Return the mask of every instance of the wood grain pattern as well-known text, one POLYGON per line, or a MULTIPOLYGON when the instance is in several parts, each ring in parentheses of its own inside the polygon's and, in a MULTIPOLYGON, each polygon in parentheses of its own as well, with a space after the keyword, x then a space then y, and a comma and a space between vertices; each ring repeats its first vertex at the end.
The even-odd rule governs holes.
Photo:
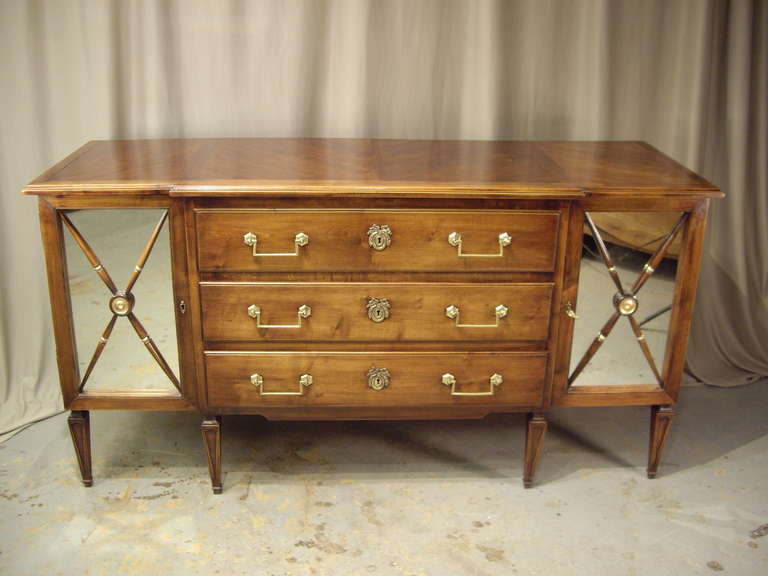
POLYGON ((303 139, 253 139, 127 140, 89 143, 27 185, 24 193, 44 195, 39 202, 64 405, 73 410, 69 423, 84 482, 92 482, 88 409, 199 410, 206 414, 202 429, 214 493, 221 493, 221 413, 252 413, 275 419, 367 419, 478 418, 492 413, 529 411, 523 481, 531 486, 547 425, 543 412, 553 406, 651 405, 652 409, 648 475, 654 477, 669 429, 684 362, 709 198, 723 197, 714 186, 643 142, 526 142, 303 139), (169 208, 174 292, 182 394, 144 390, 77 391, 78 371, 59 210, 150 207, 169 208), (564 314, 566 304, 576 305, 584 213, 626 212, 634 215, 689 212, 685 224, 661 387, 657 383, 567 387, 573 321, 564 314), (461 258, 447 240, 451 232, 461 233, 465 253, 497 253, 499 233, 508 232, 513 239, 500 258, 461 258), (246 311, 249 303, 261 306, 263 324, 293 324, 300 304, 313 307, 301 329, 259 328, 246 311), (242 238, 247 231, 258 234, 257 253, 292 252, 298 231, 310 235, 310 242, 294 257, 255 257, 242 238), (462 324, 494 323, 493 308, 500 303, 510 309, 497 328, 459 328, 444 314, 447 305, 459 306, 462 324), (368 245, 368 228, 374 224, 390 226, 393 243, 377 252, 368 245), (378 324, 367 316, 367 298, 388 298, 391 316, 378 324), (382 391, 369 388, 368 369, 388 368, 391 381, 382 391), (448 371, 456 377, 458 392, 495 392, 485 396, 453 396, 441 378, 448 371), (262 392, 296 391, 301 374, 310 373, 314 381, 297 396, 272 396, 262 392), (503 374, 503 384, 489 388, 492 373, 503 374), (249 378, 256 371, 265 379, 261 390, 249 378))
POLYGON ((704 237, 709 201, 705 200, 699 202, 688 218, 684 229, 682 243, 683 249, 679 259, 675 282, 675 290, 667 337, 662 378, 665 390, 674 401, 676 401, 682 379, 687 349, 689 331, 692 318, 704 241, 704 237))
POLYGON ((203 332, 205 340, 300 341, 368 342, 373 341, 451 341, 474 340, 510 341, 546 340, 549 333, 550 304, 553 290, 552 284, 416 284, 298 283, 294 284, 232 283, 219 284, 207 283, 200 286, 203 317, 203 332), (261 324, 298 325, 297 309, 304 304, 311 307, 311 317, 301 320, 300 328, 258 328, 256 320, 248 316, 247 309, 252 304, 261 307, 261 324), (499 327, 487 328, 457 327, 455 320, 448 318, 444 310, 452 304, 460 309, 460 321, 465 324, 496 324, 494 309, 498 304, 508 307, 507 316, 498 320, 499 327), (378 323, 370 320, 366 306, 369 298, 387 298, 391 306, 390 318, 378 323))
POLYGON ((44 198, 39 198, 38 205, 42 242, 45 255, 51 312, 53 319, 53 327, 59 378, 65 408, 69 408, 78 393, 80 377, 73 318, 63 230, 63 226, 57 210, 44 198))
POLYGON ((427 406, 498 405, 500 411, 509 406, 541 404, 547 359, 547 353, 452 353, 318 353, 206 353, 208 402, 211 407, 244 406, 331 406, 412 407, 427 406), (505 378, 504 383, 497 387, 493 396, 452 396, 450 388, 441 383, 443 373, 453 373, 457 379, 459 391, 474 392, 489 390, 489 377, 497 372, 505 378), (299 377, 307 372, 315 379, 312 385, 303 389, 302 396, 272 396, 260 394, 259 388, 251 384, 250 377, 255 372, 264 378, 264 389, 269 392, 297 391, 299 377), (372 368, 387 368, 391 376, 391 384, 383 390, 374 390, 368 386, 367 373, 372 368))
POLYGON ((236 211, 199 211, 197 222, 200 269, 204 271, 416 271, 446 272, 489 271, 552 271, 554 263, 559 214, 555 211, 362 211, 331 210, 295 211, 240 210, 236 211), (295 251, 294 236, 302 231, 309 236, 309 244, 298 249, 298 256, 275 257, 253 256, 253 248, 244 244, 244 233, 253 232, 258 236, 257 253, 291 253, 295 251), (506 232, 513 238, 500 257, 458 257, 457 247, 450 245, 447 237, 454 232, 461 233, 463 250, 470 253, 499 254, 499 234, 506 232), (390 226, 392 244, 380 252, 369 247, 368 229, 374 224, 390 226))
POLYGON ((295 195, 324 193, 361 195, 382 193, 466 195, 480 198, 498 196, 577 198, 587 194, 611 196, 631 189, 634 195, 672 195, 683 193, 700 197, 720 196, 716 187, 643 142, 562 142, 460 141, 276 138, 270 139, 189 139, 94 141, 29 184, 24 191, 31 194, 111 192, 115 194, 248 195, 285 190, 295 195))

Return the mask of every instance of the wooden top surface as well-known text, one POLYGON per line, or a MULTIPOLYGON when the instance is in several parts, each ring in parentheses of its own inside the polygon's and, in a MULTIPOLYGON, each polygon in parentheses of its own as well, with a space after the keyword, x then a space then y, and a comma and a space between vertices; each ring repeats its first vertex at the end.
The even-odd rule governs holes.
POLYGON ((545 198, 564 198, 596 195, 720 197, 719 189, 646 143, 624 141, 570 142, 388 140, 350 139, 245 138, 241 139, 172 139, 91 141, 30 183, 23 191, 28 194, 161 194, 201 196, 253 195, 278 192, 285 194, 359 195, 364 194, 392 195, 497 196, 545 198))

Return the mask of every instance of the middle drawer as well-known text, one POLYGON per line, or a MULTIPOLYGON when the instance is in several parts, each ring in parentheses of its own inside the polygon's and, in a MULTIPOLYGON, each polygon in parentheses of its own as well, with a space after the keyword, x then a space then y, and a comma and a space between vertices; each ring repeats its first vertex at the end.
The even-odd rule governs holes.
POLYGON ((472 340, 540 341, 548 339, 553 283, 487 284, 338 283, 254 283, 206 282, 200 284, 204 338, 209 341, 452 341, 472 340))

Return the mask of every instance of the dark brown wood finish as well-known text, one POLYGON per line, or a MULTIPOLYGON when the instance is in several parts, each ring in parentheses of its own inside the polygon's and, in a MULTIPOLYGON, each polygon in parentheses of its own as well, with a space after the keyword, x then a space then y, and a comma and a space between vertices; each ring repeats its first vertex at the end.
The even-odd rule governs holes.
POLYGON ((44 198, 39 198, 38 204, 41 232, 46 264, 51 308, 60 384, 65 408, 69 408, 72 402, 78 394, 80 378, 73 319, 62 223, 55 208, 44 198))
POLYGON ((274 139, 192 139, 93 141, 25 187, 26 193, 41 194, 59 193, 82 194, 110 192, 116 194, 154 194, 172 192, 177 195, 214 196, 259 194, 265 191, 281 191, 296 195, 318 193, 365 195, 389 191, 395 193, 449 193, 480 198, 492 196, 578 198, 587 190, 593 195, 654 197, 681 194, 702 197, 720 196, 716 187, 643 142, 530 142, 508 141, 448 141, 278 138, 274 139))
POLYGON ((93 485, 91 451, 90 428, 90 415, 88 411, 78 410, 73 410, 68 418, 68 424, 84 486, 89 487, 93 485))
POLYGON ((535 473, 542 450, 548 424, 543 414, 539 413, 529 413, 527 417, 527 424, 525 444, 524 470, 523 481, 524 487, 528 488, 532 487, 535 473))
MULTIPOLYGON (((39 202, 62 390, 84 479, 91 476, 87 409, 199 410, 207 415, 202 427, 214 491, 221 492, 221 413, 258 413, 272 419, 364 419, 477 418, 494 412, 529 411, 523 484, 531 486, 546 427, 544 413, 549 406, 653 405, 648 476, 654 476, 679 391, 709 199, 722 196, 717 188, 643 142, 524 142, 296 139, 94 140, 26 186, 25 193, 43 195, 39 202), (142 390, 80 391, 60 210, 164 208, 168 210, 180 370, 180 394, 142 390), (568 386, 568 372, 578 285, 584 212, 686 212, 666 355, 657 381, 623 386, 568 386), (451 303, 459 308, 461 324, 493 324, 492 309, 502 303, 509 309, 497 328, 459 328, 444 312, 451 303), (257 303, 262 324, 295 324, 300 303, 313 307, 300 329, 258 328, 246 308, 257 303), (388 298, 391 316, 379 324, 367 317, 368 298, 388 298), (390 246, 373 250, 367 233, 373 224, 390 226, 390 246), (370 368, 388 368, 390 384, 379 391, 368 386, 370 368), (455 377, 454 392, 494 392, 485 396, 454 396, 442 380, 445 373, 455 377), (447 237, 452 231, 462 235, 461 251, 486 256, 462 258, 447 237), (243 242, 248 231, 258 235, 256 248, 243 242), (310 241, 299 247, 293 238, 303 231, 310 241), (508 232, 512 241, 501 249, 498 235, 508 232), (297 256, 262 256, 258 254, 295 251, 297 256), (489 381, 496 371, 504 377, 496 388, 489 381), (310 386, 300 386, 299 377, 311 374, 310 386), (270 395, 271 391, 302 392, 294 395, 270 395), (263 377, 263 385, 251 380, 252 373, 263 377)), ((148 346, 149 337, 134 317, 133 326, 148 346)))
POLYGON ((221 456, 221 425, 222 419, 220 415, 214 416, 206 416, 201 425, 201 431, 207 458, 213 493, 216 494, 221 494, 223 490, 222 481, 221 456))
POLYGON ((546 340, 549 334, 550 310, 553 284, 498 284, 446 283, 434 284, 366 283, 300 283, 292 284, 230 283, 204 283, 200 288, 203 317, 203 336, 208 341, 226 341, 247 340, 255 343, 265 341, 405 342, 486 340, 504 342, 546 340), (371 321, 367 307, 373 298, 386 300, 387 318, 378 322, 371 321), (297 318, 300 306, 310 306, 309 317, 297 318), (259 306, 259 319, 249 316, 248 306, 259 306), (457 317, 452 319, 445 314, 450 305, 458 309, 457 317), (497 317, 496 306, 504 306, 506 310, 504 317, 497 317))
POLYGON ((250 407, 256 409, 263 406, 349 406, 369 406, 390 408, 434 406, 493 405, 501 412, 521 406, 541 405, 547 361, 547 353, 422 353, 390 352, 368 353, 344 352, 302 352, 246 353, 208 352, 206 356, 209 407, 250 407), (373 387, 370 380, 370 371, 379 369, 386 373, 380 389, 373 387), (456 381, 454 389, 443 381, 443 374, 452 374, 456 381), (494 386, 489 382, 494 373, 500 375, 503 380, 494 386), (303 387, 299 378, 304 375, 312 376, 310 383, 303 387), (262 385, 253 385, 252 374, 258 374, 262 379, 262 385))
POLYGON ((551 272, 554 267, 559 211, 394 211, 390 210, 358 211, 313 209, 309 210, 240 210, 236 211, 200 210, 197 216, 199 266, 202 271, 290 271, 294 272, 317 271, 331 272, 350 271, 405 271, 454 272, 496 271, 551 272), (373 225, 388 226, 391 244, 380 250, 370 247, 368 232, 373 225), (458 248, 447 241, 452 232, 461 234, 463 254, 479 254, 460 256, 458 248), (306 246, 296 248, 293 237, 302 232, 309 238, 306 246), (245 233, 256 233, 257 245, 253 248, 244 243, 245 233), (510 234, 510 245, 499 248, 499 234, 510 234), (296 252, 295 256, 272 256, 268 254, 296 252))
POLYGON ((671 425, 672 420, 675 414, 671 406, 652 406, 651 413, 647 474, 648 478, 655 478, 657 474, 663 449, 666 442, 671 425))

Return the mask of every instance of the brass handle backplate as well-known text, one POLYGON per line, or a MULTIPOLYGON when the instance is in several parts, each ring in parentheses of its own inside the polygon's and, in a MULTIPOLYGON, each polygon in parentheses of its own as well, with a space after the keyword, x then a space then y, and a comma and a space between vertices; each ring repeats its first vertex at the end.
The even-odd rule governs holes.
POLYGON ((374 224, 369 229, 367 233, 369 246, 374 250, 381 251, 387 248, 391 243, 392 231, 388 225, 381 225, 374 224))
POLYGON ((442 383, 451 388, 451 396, 491 396, 495 394, 495 389, 503 383, 503 378, 501 374, 497 373, 492 374, 489 379, 489 387, 488 391, 478 392, 461 392, 456 390, 457 381, 454 375, 450 373, 446 373, 442 375, 442 383))
POLYGON ((292 329, 302 328, 302 319, 305 319, 311 316, 312 311, 310 306, 306 305, 300 306, 297 311, 298 323, 291 325, 279 325, 261 324, 261 308, 253 303, 247 308, 247 312, 250 317, 256 320, 258 328, 269 328, 292 329))
POLYGON ((243 236, 244 244, 247 246, 252 247, 252 256, 257 257, 294 257, 299 256, 299 248, 308 245, 309 241, 309 236, 303 232, 296 234, 294 238, 294 252, 288 253, 257 253, 256 251, 258 240, 258 236, 252 232, 248 232, 243 236))
POLYGON ((250 375, 250 381, 252 385, 256 386, 259 390, 260 395, 265 396, 300 396, 304 394, 304 389, 312 385, 313 381, 311 374, 306 373, 301 375, 298 380, 298 391, 289 391, 267 392, 264 389, 264 381, 262 375, 255 373, 250 375))
POLYGON ((495 323, 493 324, 460 324, 460 311, 458 307, 454 305, 448 306, 445 310, 445 315, 450 319, 454 319, 456 327, 463 328, 495 328, 499 327, 499 320, 507 316, 508 312, 508 308, 501 304, 494 307, 495 323))
POLYGON ((463 252, 463 240, 461 234, 458 232, 451 232, 448 237, 448 243, 452 246, 457 247, 457 252, 459 257, 486 258, 495 258, 502 257, 504 253, 504 248, 510 245, 512 241, 512 237, 507 232, 503 232, 498 235, 499 250, 498 253, 487 254, 485 253, 480 254, 476 253, 467 253, 463 252))

